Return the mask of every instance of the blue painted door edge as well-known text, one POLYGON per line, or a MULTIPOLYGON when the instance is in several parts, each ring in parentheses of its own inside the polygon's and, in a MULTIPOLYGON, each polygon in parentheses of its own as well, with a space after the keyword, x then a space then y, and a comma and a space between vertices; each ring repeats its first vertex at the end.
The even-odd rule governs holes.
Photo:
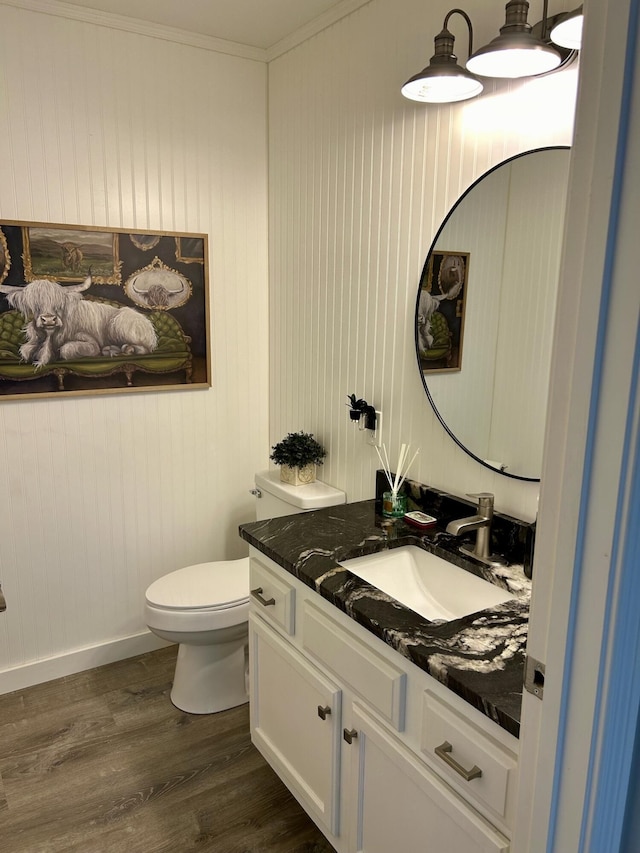
MULTIPOLYGON (((614 629, 612 665, 609 672, 605 671, 607 653, 612 646, 606 642, 612 628, 615 572, 611 571, 608 588, 595 715, 583 812, 579 853, 589 849, 590 853, 623 853, 621 846, 629 820, 627 805, 640 699, 640 671, 628 663, 640 659, 640 578, 635 565, 640 539, 640 527, 631 521, 620 542, 614 535, 615 545, 611 560, 612 568, 621 560, 619 608, 614 629), (607 675, 609 680, 608 699, 604 705, 604 685, 607 675), (597 738, 600 730, 602 738, 600 750, 597 738)), ((585 523, 590 493, 597 417, 599 410, 605 335, 597 342, 590 408, 582 491, 565 655, 565 673, 562 693, 550 820, 547 838, 547 853, 568 853, 555 850, 555 837, 558 820, 558 807, 567 731, 573 655, 575 650, 578 606, 586 532, 585 523)), ((600 328, 605 328, 609 311, 627 147, 637 44, 640 0, 631 0, 616 160, 600 307, 600 328)), ((626 500, 629 517, 640 519, 640 473, 638 469, 638 435, 633 431, 640 360, 640 340, 637 336, 618 498, 618 510, 626 500), (629 471, 633 473, 630 493, 628 478, 629 471)), ((629 852, 640 849, 637 843, 629 852)))

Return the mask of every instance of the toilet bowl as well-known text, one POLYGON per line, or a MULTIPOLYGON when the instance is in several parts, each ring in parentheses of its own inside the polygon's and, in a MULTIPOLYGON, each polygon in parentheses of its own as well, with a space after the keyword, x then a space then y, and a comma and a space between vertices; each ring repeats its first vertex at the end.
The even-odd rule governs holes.
MULTIPOLYGON (((249 587, 249 557, 236 560, 201 563, 176 570, 154 581, 145 592, 145 621, 148 628, 160 638, 179 644, 171 700, 178 709, 195 714, 210 714, 247 703, 249 587)), ((269 470, 255 475, 256 517, 260 520, 304 512, 345 502, 346 494, 320 481, 298 487, 280 483, 278 471, 269 470)))
POLYGON ((171 699, 175 706, 188 713, 206 714, 228 709, 248 702, 246 687, 246 653, 248 633, 249 595, 249 557, 237 560, 203 563, 182 568, 160 578, 147 589, 145 600, 145 621, 150 630, 159 637, 179 645, 171 699))

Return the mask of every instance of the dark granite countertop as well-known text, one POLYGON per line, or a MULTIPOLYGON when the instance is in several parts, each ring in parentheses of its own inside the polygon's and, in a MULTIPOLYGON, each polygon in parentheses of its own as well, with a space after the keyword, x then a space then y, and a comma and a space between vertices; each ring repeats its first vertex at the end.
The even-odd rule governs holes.
POLYGON ((241 537, 378 637, 515 736, 519 736, 522 691, 531 584, 522 567, 511 560, 523 555, 524 541, 532 527, 507 516, 494 516, 491 545, 496 553, 509 554, 511 565, 494 569, 459 554, 462 540, 443 532, 450 519, 473 513, 473 505, 406 481, 411 507, 423 509, 441 520, 437 527, 421 530, 401 520, 388 520, 381 515, 379 501, 370 500, 241 525, 241 537), (340 561, 411 543, 425 549, 514 593, 512 601, 448 622, 430 622, 340 566, 340 561))

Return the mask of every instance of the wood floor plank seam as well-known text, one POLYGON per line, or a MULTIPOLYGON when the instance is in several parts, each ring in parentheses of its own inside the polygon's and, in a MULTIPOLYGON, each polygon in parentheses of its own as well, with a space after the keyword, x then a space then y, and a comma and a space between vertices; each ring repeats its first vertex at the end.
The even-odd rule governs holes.
POLYGON ((0 853, 336 853, 250 742, 248 705, 213 715, 193 716, 175 709, 169 698, 177 648, 170 647, 0 697, 0 853))

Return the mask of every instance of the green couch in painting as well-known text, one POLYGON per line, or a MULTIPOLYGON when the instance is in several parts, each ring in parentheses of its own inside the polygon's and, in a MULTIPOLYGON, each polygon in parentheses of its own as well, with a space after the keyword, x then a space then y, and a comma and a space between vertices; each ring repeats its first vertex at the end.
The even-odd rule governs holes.
POLYGON ((430 349, 420 349, 419 355, 424 367, 428 366, 430 362, 437 361, 444 359, 448 362, 451 356, 451 333, 446 319, 440 312, 436 311, 431 315, 431 334, 433 338, 433 343, 430 349))
POLYGON ((190 338, 184 334, 179 323, 165 311, 153 311, 147 315, 155 328, 159 344, 152 353, 144 355, 126 355, 111 357, 86 357, 73 360, 52 362, 40 368, 21 360, 19 348, 26 341, 23 329, 26 323, 24 316, 16 310, 10 310, 0 314, 0 380, 26 381, 41 378, 53 374, 57 379, 57 390, 65 391, 64 381, 67 374, 88 378, 109 376, 122 373, 127 386, 134 386, 134 374, 138 371, 154 374, 166 374, 184 370, 186 383, 192 382, 192 354, 190 348, 190 338))

